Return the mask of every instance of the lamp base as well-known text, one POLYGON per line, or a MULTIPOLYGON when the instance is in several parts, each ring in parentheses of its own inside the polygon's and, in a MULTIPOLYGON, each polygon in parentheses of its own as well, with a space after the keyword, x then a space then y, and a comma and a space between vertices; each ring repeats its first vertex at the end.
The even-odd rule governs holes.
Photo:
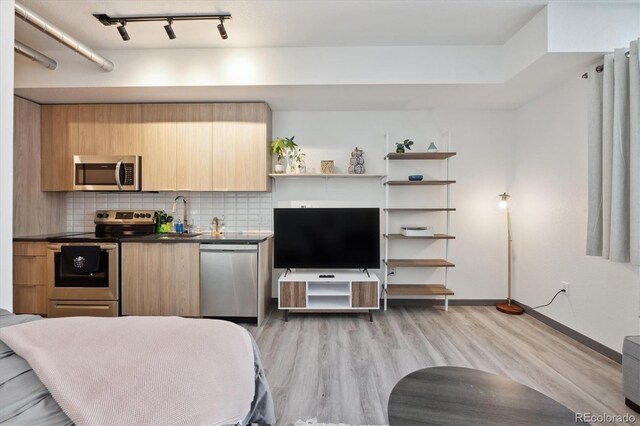
POLYGON ((502 303, 496 305, 496 309, 501 312, 506 314, 513 315, 520 315, 524 313, 524 309, 518 305, 517 305, 513 303, 509 304, 510 303, 502 303))

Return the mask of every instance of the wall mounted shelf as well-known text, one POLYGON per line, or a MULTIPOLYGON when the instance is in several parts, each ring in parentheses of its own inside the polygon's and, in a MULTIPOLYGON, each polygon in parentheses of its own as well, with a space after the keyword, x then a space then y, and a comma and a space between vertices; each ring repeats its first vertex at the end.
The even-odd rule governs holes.
POLYGON ((386 291, 387 294, 393 296, 448 296, 455 295, 453 291, 442 284, 388 284, 386 291))
POLYGON ((311 174, 307 173, 303 174, 279 174, 273 173, 268 176, 279 179, 280 178, 361 178, 383 178, 387 175, 375 174, 311 174))
POLYGON ((385 182, 385 185, 420 186, 446 185, 452 184, 457 182, 454 180, 433 180, 413 181, 405 180, 407 181, 393 180, 385 182))
POLYGON ((403 239, 407 240, 416 239, 416 240, 421 239, 430 239, 434 240, 443 239, 455 239, 455 237, 450 235, 442 234, 435 234, 432 236, 406 236, 402 234, 387 234, 389 235, 384 235, 385 238, 392 239, 403 239))
POLYGON ((386 158, 390 160, 441 160, 449 158, 456 155, 456 152, 436 152, 432 153, 428 152, 412 152, 408 153, 391 153, 387 154, 386 158))
POLYGON ((454 208, 384 208, 383 210, 387 212, 447 212, 456 211, 456 209, 454 208))
POLYGON ((387 266, 392 268, 395 267, 454 267, 454 264, 443 259, 389 259, 384 262, 387 266))

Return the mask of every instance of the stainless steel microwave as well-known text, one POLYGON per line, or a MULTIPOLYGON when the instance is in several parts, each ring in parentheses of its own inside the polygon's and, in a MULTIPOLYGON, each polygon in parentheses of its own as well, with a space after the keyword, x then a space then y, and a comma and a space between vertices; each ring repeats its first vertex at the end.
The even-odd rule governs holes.
POLYGON ((74 190, 83 191, 141 191, 141 156, 82 156, 74 156, 74 190))

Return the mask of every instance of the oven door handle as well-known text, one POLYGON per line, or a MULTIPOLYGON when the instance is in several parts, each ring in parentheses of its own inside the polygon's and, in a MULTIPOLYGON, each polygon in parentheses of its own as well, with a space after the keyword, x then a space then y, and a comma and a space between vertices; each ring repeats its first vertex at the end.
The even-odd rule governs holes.
POLYGON ((124 168, 124 160, 121 160, 117 162, 115 169, 115 179, 119 190, 122 191, 123 189, 122 183, 120 180, 120 171, 123 166, 124 168))
MULTIPOLYGON (((100 249, 105 251, 109 251, 114 250, 117 248, 117 244, 99 244, 100 249)), ((61 251, 61 246, 62 248, 63 244, 49 244, 47 247, 49 250, 57 252, 61 251)), ((92 246, 96 244, 78 243, 70 243, 66 244, 69 245, 92 246)))

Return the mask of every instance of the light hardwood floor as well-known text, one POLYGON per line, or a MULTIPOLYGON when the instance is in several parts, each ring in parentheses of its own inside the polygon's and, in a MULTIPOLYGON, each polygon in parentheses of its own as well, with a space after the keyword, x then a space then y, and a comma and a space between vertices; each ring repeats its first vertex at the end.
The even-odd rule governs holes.
POLYGON ((447 313, 440 308, 398 307, 374 313, 374 323, 368 321, 367 315, 329 314, 291 314, 288 322, 284 322, 282 313, 274 310, 261 328, 247 326, 257 340, 274 398, 278 425, 289 425, 300 419, 317 418, 319 422, 362 424, 388 424, 386 408, 391 390, 402 377, 421 368, 446 365, 474 368, 501 375, 531 387, 554 399, 576 412, 619 414, 630 413, 640 417, 625 406, 622 394, 622 369, 620 365, 569 338, 527 315, 517 317, 501 314, 492 307, 474 307, 452 306, 447 313))

